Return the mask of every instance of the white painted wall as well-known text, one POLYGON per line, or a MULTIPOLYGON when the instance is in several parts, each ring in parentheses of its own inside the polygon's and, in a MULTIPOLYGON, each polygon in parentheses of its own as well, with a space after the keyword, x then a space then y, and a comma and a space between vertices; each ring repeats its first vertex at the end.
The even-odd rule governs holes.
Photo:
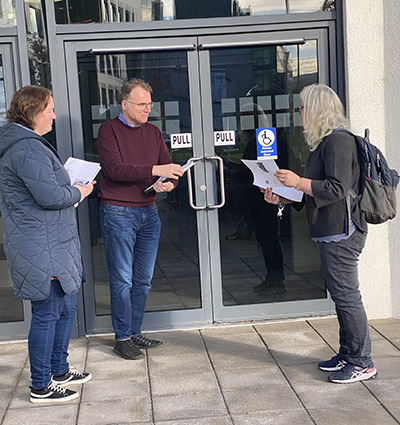
MULTIPOLYGON (((353 131, 358 134, 363 134, 365 128, 369 127, 371 141, 383 151, 392 167, 400 170, 400 87, 399 73, 400 69, 400 32, 399 28, 400 16, 397 0, 387 0, 383 1, 369 0, 358 1, 344 0, 344 34, 347 98, 348 113, 353 131)), ((400 217, 388 223, 379 225, 370 225, 366 246, 360 260, 359 275, 362 294, 369 319, 376 318, 400 317, 400 266, 399 262, 400 234, 400 217)))

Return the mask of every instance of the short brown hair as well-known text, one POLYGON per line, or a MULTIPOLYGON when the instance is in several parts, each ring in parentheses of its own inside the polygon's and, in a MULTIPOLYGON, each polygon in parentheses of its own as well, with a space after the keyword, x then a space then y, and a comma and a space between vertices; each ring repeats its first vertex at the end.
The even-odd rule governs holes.
POLYGON ((122 102, 122 100, 127 100, 131 92, 135 87, 139 86, 146 90, 152 94, 153 90, 149 83, 148 83, 141 79, 135 78, 131 78, 122 85, 120 96, 120 102, 122 102))
POLYGON ((45 110, 49 102, 49 99, 52 95, 52 91, 44 87, 32 85, 26 85, 15 93, 11 101, 10 107, 7 112, 7 122, 20 124, 33 130, 34 122, 34 118, 41 112, 45 110))

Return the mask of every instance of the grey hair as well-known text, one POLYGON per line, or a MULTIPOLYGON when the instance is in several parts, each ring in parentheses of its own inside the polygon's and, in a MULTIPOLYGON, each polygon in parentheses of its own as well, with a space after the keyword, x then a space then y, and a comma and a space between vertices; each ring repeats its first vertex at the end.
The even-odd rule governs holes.
POLYGON ((338 128, 350 130, 350 125, 348 120, 345 116, 343 104, 336 93, 329 87, 323 84, 312 84, 302 89, 300 97, 304 106, 303 115, 303 127, 306 141, 309 146, 311 151, 315 150, 325 137, 332 133, 333 130, 338 128))

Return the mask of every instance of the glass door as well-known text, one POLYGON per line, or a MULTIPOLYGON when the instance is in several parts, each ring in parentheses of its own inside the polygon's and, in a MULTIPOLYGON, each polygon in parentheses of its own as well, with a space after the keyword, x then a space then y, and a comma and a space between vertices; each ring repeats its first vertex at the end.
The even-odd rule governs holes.
MULTIPOLYGON (((27 335, 30 316, 29 303, 25 303, 14 296, 13 285, 10 275, 3 247, 3 238, 1 216, 0 217, 0 340, 6 340, 24 337, 27 335)), ((12 42, 0 42, 0 126, 6 125, 6 113, 10 103, 12 96, 16 89, 15 75, 14 75, 12 42)))
MULTIPOLYGON (((191 171, 181 179, 176 191, 158 196, 157 204, 162 222, 160 246, 144 324, 145 329, 166 329, 225 321, 251 320, 331 311, 320 270, 317 253, 309 238, 304 212, 298 214, 287 209, 281 222, 276 219, 276 209, 261 201, 248 173, 240 159, 254 157, 255 133, 258 128, 275 127, 278 134, 279 166, 293 168, 301 172, 308 154, 301 136, 301 123, 298 111, 300 89, 309 83, 328 81, 328 66, 325 58, 326 38, 325 32, 316 30, 297 33, 288 38, 287 33, 267 33, 201 37, 188 37, 70 42, 65 44, 73 149, 74 156, 97 161, 96 136, 102 122, 121 113, 117 94, 123 82, 132 77, 142 78, 152 85, 155 105, 148 120, 162 131, 173 161, 183 165, 189 158, 195 158, 196 164, 191 171), (253 288, 275 273, 277 268, 282 273, 287 290, 283 293, 260 294, 253 288), (231 134, 231 145, 215 146, 214 139, 216 134, 231 134)), ((108 277, 98 216, 99 200, 95 191, 79 210, 79 221, 89 278, 84 288, 84 303, 87 334, 111 330, 108 277)))
POLYGON ((298 212, 290 207, 286 208, 281 219, 277 215, 277 207, 266 203, 260 190, 254 185, 251 171, 242 163, 242 159, 257 159, 257 131, 272 129, 276 132, 277 154, 276 162, 280 168, 289 168, 301 175, 309 152, 302 135, 302 123, 299 113, 300 99, 299 94, 303 87, 315 83, 329 84, 327 34, 324 30, 289 32, 271 35, 265 33, 199 37, 200 70, 204 113, 206 151, 223 159, 224 167, 225 206, 218 211, 208 211, 210 226, 218 237, 211 240, 216 244, 212 258, 218 258, 214 267, 220 271, 213 275, 213 303, 214 321, 251 320, 298 315, 307 312, 326 312, 331 310, 315 244, 311 241, 305 211, 298 212), (211 107, 207 107, 207 99, 211 107))

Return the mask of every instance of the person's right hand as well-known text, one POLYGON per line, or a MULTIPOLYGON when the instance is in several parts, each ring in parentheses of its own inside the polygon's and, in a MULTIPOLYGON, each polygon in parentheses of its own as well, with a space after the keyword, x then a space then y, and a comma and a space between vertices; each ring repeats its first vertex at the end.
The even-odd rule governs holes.
POLYGON ((280 196, 274 193, 272 188, 267 188, 264 190, 265 189, 261 189, 262 192, 264 192, 264 200, 269 203, 271 204, 278 205, 280 202, 280 196))
POLYGON ((177 179, 183 175, 184 173, 180 165, 172 163, 168 164, 162 165, 154 165, 152 171, 153 176, 163 177, 171 179, 177 179))
POLYGON ((92 182, 85 185, 74 185, 74 187, 78 188, 81 194, 81 198, 79 202, 82 202, 93 190, 94 186, 96 183, 96 181, 92 181, 92 182))

